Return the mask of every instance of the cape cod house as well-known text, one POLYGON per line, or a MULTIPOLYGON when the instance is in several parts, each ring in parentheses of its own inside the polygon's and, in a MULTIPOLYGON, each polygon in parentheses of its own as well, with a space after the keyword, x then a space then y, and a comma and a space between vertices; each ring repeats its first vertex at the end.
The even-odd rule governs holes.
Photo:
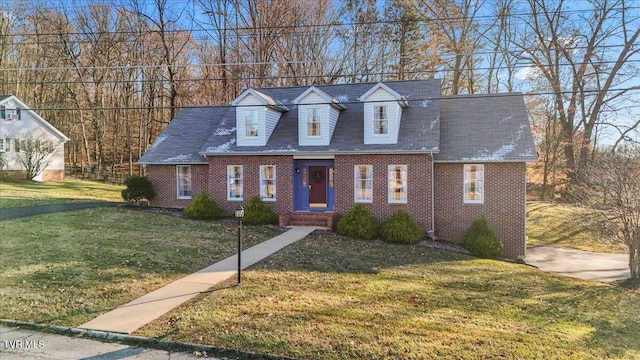
POLYGON ((503 243, 505 255, 513 258, 525 256, 525 211, 526 163, 537 159, 522 93, 442 97, 440 80, 409 81, 256 89, 247 89, 229 105, 183 108, 139 160, 144 165, 158 195, 150 205, 162 207, 183 208, 189 204, 192 197, 204 190, 230 213, 249 198, 258 195, 279 214, 282 225, 320 219, 321 224, 331 227, 336 218, 357 203, 365 204, 380 220, 386 218, 399 208, 407 210, 425 230, 440 238, 456 242, 475 218, 484 214, 503 243))
POLYGON ((23 177, 26 169, 21 160, 25 157, 24 142, 28 139, 36 142, 50 142, 55 148, 52 154, 41 159, 41 164, 47 166, 32 180, 41 181, 62 181, 64 177, 64 143, 69 140, 66 136, 49 123, 15 96, 11 95, 0 95, 0 154, 4 165, 1 171, 11 173, 21 173, 23 177))

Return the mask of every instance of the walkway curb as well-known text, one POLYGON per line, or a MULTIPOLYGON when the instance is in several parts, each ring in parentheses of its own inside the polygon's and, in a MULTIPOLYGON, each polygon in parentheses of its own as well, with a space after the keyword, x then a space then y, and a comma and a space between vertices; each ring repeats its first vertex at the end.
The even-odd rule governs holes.
POLYGON ((238 350, 201 344, 172 341, 153 338, 149 338, 124 334, 60 326, 4 319, 0 319, 0 323, 8 327, 21 328, 25 328, 42 332, 49 332, 60 335, 94 339, 106 342, 116 342, 128 345, 142 347, 152 349, 170 351, 201 352, 216 356, 232 356, 239 359, 256 360, 275 360, 280 359, 291 360, 295 360, 295 358, 278 355, 266 354, 238 350))
MULTIPOLYGON (((237 254, 236 254, 180 279, 119 307, 101 315, 78 327, 86 329, 118 333, 130 334, 185 302, 207 291, 215 285, 237 274, 237 254)), ((318 228, 316 227, 294 226, 287 231, 273 238, 263 242, 243 251, 241 256, 242 264, 241 268, 244 269, 279 251, 283 248, 305 237, 318 228)))

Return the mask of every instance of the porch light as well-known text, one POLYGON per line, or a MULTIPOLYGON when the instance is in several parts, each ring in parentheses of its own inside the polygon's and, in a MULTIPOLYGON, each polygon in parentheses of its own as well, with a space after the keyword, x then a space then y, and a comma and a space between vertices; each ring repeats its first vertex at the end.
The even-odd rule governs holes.
POLYGON ((234 214, 237 220, 238 218, 237 243, 237 284, 241 286, 241 258, 242 244, 241 239, 242 219, 244 216, 244 208, 241 206, 235 209, 234 214))

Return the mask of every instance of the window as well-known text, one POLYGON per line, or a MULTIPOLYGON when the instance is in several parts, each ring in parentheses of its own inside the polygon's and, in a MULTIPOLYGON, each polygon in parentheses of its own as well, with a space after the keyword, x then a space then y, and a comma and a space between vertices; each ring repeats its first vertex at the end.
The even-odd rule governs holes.
POLYGON ((478 165, 464 164, 464 203, 484 203, 484 165, 478 165))
POLYGON ((389 165, 388 170, 388 203, 407 203, 407 165, 389 165))
POLYGON ((8 139, 2 138, 0 138, 0 152, 4 152, 8 150, 8 139))
POLYGON ((23 143, 22 140, 18 139, 14 139, 14 150, 15 152, 19 152, 21 151, 21 147, 23 143))
POLYGON ((320 127, 321 122, 320 118, 321 114, 321 109, 317 108, 309 108, 307 111, 307 136, 321 136, 321 125, 320 127))
POLYGON ((191 182, 191 166, 176 166, 177 174, 177 198, 182 199, 190 199, 192 195, 191 182))
POLYGON ((374 134, 379 135, 384 135, 388 134, 388 125, 387 106, 373 106, 374 116, 373 123, 374 129, 374 134))
POLYGON ((367 203, 371 203, 373 200, 373 165, 355 165, 354 170, 354 202, 367 203))
POLYGON ((4 106, 3 105, 0 109, 0 118, 8 120, 20 120, 21 118, 21 109, 19 108, 12 109, 8 109, 4 106))
POLYGON ((274 165, 260 165, 260 196, 262 200, 267 201, 276 201, 276 169, 274 165))
POLYGON ((245 110, 245 135, 248 137, 258 137, 258 110, 245 110))
POLYGON ((227 168, 227 175, 228 179, 227 184, 227 200, 236 200, 238 201, 243 200, 243 166, 239 165, 228 165, 227 168))

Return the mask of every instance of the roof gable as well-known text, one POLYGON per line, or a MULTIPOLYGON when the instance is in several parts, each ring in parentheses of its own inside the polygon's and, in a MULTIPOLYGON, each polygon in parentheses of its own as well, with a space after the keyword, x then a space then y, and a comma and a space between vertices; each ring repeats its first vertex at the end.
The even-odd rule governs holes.
POLYGON ((258 91, 253 89, 247 89, 239 96, 234 100, 231 103, 232 106, 241 106, 243 101, 249 96, 252 96, 260 105, 272 107, 279 110, 283 112, 290 110, 279 101, 274 99, 273 98, 258 91))
POLYGON ((45 129, 61 141, 65 142, 70 140, 69 138, 56 128, 38 114, 18 98, 13 95, 4 95, 0 97, 0 105, 4 106, 11 102, 17 104, 21 111, 28 112, 33 120, 40 124, 41 127, 45 129))
POLYGON ((339 110, 343 110, 347 107, 338 100, 332 97, 328 94, 315 86, 311 86, 305 91, 293 100, 292 103, 298 105, 310 94, 313 93, 319 96, 325 103, 333 106, 339 110))
POLYGON ((392 99, 398 101, 402 107, 407 107, 406 99, 401 95, 387 85, 381 82, 379 82, 370 89, 357 100, 361 101, 366 102, 369 97, 370 97, 379 90, 382 90, 390 95, 392 99))

